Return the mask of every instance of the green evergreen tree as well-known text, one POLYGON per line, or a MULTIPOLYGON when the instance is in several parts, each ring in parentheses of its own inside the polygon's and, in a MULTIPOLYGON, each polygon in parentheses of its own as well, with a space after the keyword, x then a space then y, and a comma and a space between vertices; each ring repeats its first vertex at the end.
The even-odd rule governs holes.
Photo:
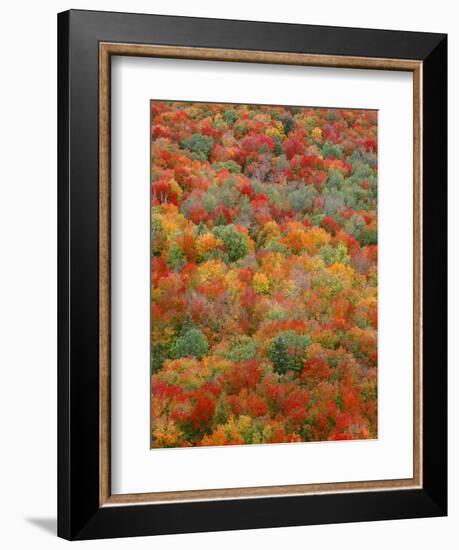
POLYGON ((295 120, 292 118, 287 118, 282 121, 284 129, 284 132, 287 137, 290 132, 291 132, 295 125, 295 120))
POLYGON ((257 348, 255 342, 249 337, 244 336, 234 339, 231 343, 231 350, 224 356, 229 360, 236 363, 249 360, 255 357, 257 352, 257 348))
POLYGON ((231 126, 239 119, 237 112, 234 110, 228 110, 224 112, 223 117, 226 123, 231 126))
POLYGON ((199 236, 207 232, 207 228, 205 224, 202 222, 201 221, 197 228, 197 236, 199 236))
POLYGON ((194 328, 195 328, 193 320, 190 314, 186 313, 184 317, 184 318, 181 329, 180 336, 185 336, 188 331, 194 328))
POLYGON ((181 269, 186 262, 186 259, 180 247, 174 242, 169 249, 168 258, 168 263, 173 270, 177 271, 181 269))
POLYGON ((292 368, 293 364, 292 359, 288 351, 288 346, 285 337, 282 335, 278 335, 271 343, 268 355, 274 366, 274 370, 279 374, 284 374, 292 368))
POLYGON ((152 345, 151 354, 151 373, 153 374, 159 371, 163 367, 164 362, 167 358, 166 350, 162 344, 156 344, 152 345))
POLYGON ((230 262, 234 262, 247 255, 248 251, 248 246, 246 237, 237 230, 233 223, 229 225, 224 225, 217 226, 212 230, 215 236, 223 241, 227 250, 228 258, 230 262))
POLYGON ((193 133, 192 136, 187 139, 183 140, 180 144, 182 148, 189 150, 192 154, 192 158, 199 160, 203 162, 209 159, 209 155, 214 143, 212 138, 199 133, 193 133))
POLYGON ((223 226, 227 223, 224 215, 220 213, 216 218, 214 224, 216 226, 223 226))
POLYGON ((311 343, 309 336, 302 334, 298 334, 294 331, 290 330, 279 333, 271 342, 268 355, 273 363, 276 372, 283 374, 289 370, 300 372, 303 367, 307 349, 311 343))
POLYGON ((183 335, 179 336, 172 346, 170 352, 171 357, 174 359, 178 359, 182 357, 188 357, 193 356, 200 359, 208 353, 208 342, 206 336, 200 329, 192 328, 183 335))

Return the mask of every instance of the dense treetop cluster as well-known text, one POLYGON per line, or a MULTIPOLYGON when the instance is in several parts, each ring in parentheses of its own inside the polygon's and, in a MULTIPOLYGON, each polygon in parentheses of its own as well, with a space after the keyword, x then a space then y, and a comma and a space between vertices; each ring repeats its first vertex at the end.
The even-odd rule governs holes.
POLYGON ((151 181, 152 237, 151 291, 152 447, 167 447, 290 442, 373 438, 377 436, 377 115, 376 111, 153 101, 152 105, 151 181))

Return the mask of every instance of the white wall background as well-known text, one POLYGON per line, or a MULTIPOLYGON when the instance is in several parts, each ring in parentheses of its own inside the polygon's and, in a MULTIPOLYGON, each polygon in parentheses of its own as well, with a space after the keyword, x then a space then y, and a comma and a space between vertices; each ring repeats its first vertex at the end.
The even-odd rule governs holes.
POLYGON ((450 223, 450 409, 450 517, 437 519, 291 528, 120 540, 86 542, 87 548, 146 548, 155 543, 157 549, 194 549, 248 547, 310 547, 372 550, 409 547, 419 550, 434 548, 456 549, 459 536, 459 409, 457 364, 459 360, 459 294, 454 282, 459 276, 459 217, 454 216, 459 206, 457 151, 459 147, 458 87, 459 67, 459 34, 455 4, 448 0, 405 2, 394 0, 374 3, 363 0, 312 2, 266 0, 219 2, 214 0, 120 1, 80 0, 73 5, 60 0, 50 0, 44 4, 28 1, 3 5, 0 26, 2 62, 0 96, 0 370, 0 545, 9 550, 31 547, 35 550, 61 548, 67 543, 55 537, 56 497, 56 99, 56 13, 70 8, 94 9, 345 26, 372 27, 449 33, 450 223))

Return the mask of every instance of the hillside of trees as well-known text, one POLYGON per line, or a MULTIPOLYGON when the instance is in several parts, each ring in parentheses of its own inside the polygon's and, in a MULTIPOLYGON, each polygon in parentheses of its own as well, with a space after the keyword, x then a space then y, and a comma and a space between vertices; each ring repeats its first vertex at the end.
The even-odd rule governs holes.
POLYGON ((376 111, 151 101, 151 167, 151 447, 173 447, 297 442, 377 438, 377 115, 376 111))

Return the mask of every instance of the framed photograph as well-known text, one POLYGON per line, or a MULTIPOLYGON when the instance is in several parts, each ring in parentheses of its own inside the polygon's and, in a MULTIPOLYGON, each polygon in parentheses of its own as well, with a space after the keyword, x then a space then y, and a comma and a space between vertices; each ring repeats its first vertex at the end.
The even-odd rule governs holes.
POLYGON ((71 10, 58 15, 58 143, 59 297, 58 324, 58 535, 69 540, 441 516, 447 513, 446 205, 447 201, 447 36, 438 34, 71 10))

